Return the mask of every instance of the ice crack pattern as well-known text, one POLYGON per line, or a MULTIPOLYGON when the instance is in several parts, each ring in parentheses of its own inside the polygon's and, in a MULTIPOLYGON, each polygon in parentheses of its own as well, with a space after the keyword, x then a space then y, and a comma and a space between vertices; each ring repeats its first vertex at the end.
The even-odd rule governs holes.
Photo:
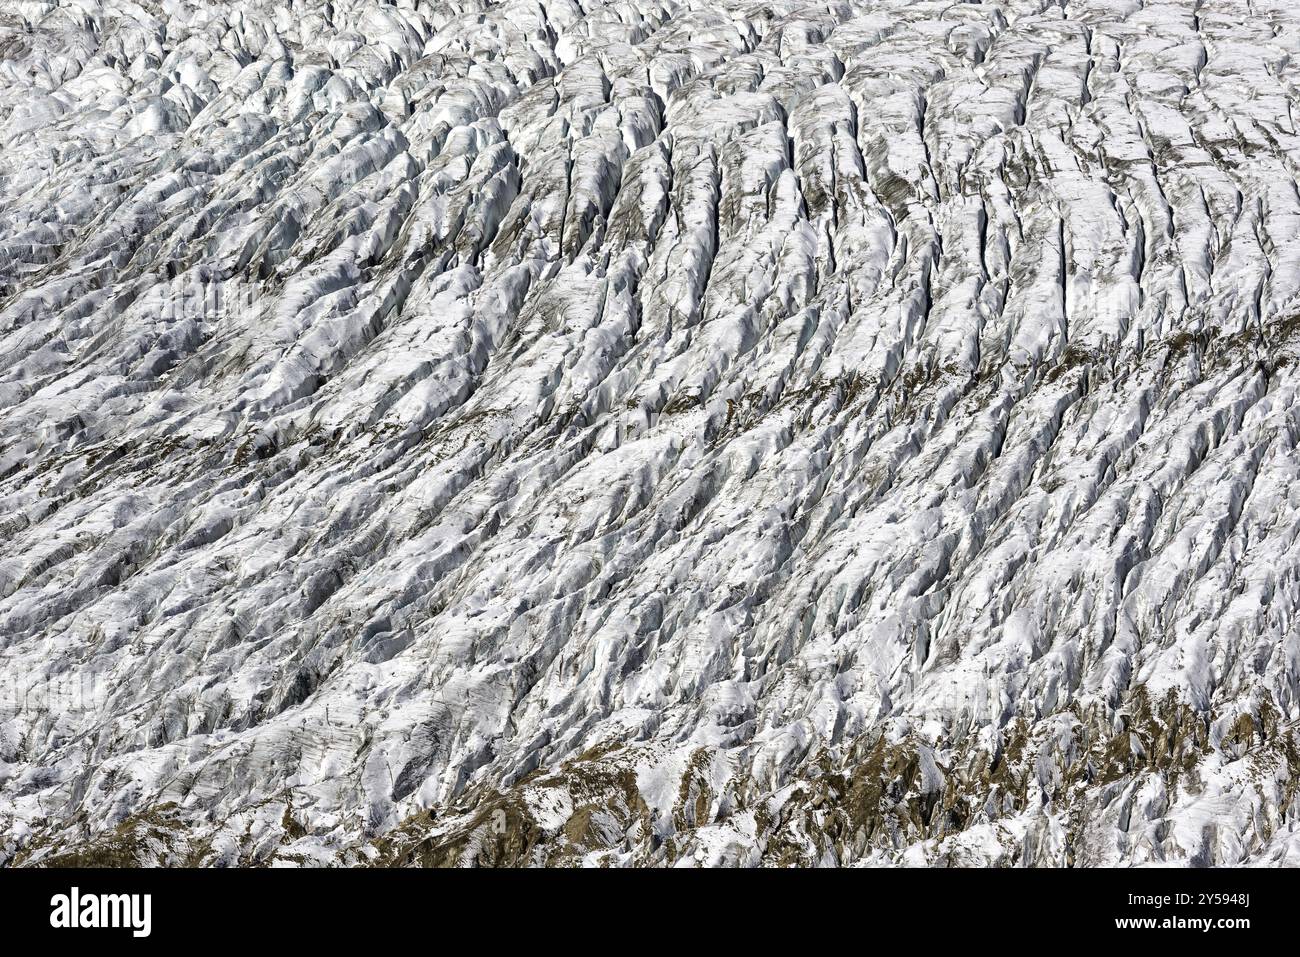
POLYGON ((1299 10, 1285 0, 986 2, 671 0, 225 0, 16 0, 0 9, 0 863, 587 865, 1298 863, 1300 766, 1300 399, 1299 10))

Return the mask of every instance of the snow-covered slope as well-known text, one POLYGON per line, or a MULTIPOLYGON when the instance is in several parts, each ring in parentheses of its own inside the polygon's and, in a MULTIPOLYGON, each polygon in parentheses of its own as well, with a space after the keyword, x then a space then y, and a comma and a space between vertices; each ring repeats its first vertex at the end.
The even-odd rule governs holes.
POLYGON ((1287 0, 927 3, 674 0, 14 1, 0 7, 0 863, 587 863, 591 864, 1297 862, 1300 851, 1300 455, 1300 197, 1296 186, 1300 11, 1287 0))

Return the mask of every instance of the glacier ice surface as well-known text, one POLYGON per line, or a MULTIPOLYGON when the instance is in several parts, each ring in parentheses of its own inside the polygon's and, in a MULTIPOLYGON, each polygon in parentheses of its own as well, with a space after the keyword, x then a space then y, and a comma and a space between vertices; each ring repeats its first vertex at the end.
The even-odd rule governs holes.
POLYGON ((0 863, 1138 864, 1297 863, 1300 690, 1300 377, 1299 10, 1287 0, 999 0, 979 3, 797 0, 15 0, 0 10, 0 863))

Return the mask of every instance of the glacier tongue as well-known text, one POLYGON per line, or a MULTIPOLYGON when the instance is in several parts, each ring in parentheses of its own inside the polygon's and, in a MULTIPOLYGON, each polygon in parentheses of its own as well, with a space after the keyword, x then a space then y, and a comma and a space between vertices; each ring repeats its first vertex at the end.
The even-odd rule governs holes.
POLYGON ((19 0, 0 19, 0 863, 1066 864, 1300 862, 1300 490, 1300 197, 1296 183, 1300 13, 1288 0, 909 2, 754 0, 229 0, 19 0))

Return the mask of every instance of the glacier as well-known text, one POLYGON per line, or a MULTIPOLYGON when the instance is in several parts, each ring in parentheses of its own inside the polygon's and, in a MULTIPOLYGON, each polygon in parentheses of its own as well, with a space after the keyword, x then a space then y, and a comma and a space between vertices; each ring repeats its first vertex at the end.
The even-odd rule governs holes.
POLYGON ((888 0, 12 0, 0 12, 0 864, 595 866, 1300 864, 1300 207, 1300 10, 1284 0, 999 0, 971 3, 888 0))

